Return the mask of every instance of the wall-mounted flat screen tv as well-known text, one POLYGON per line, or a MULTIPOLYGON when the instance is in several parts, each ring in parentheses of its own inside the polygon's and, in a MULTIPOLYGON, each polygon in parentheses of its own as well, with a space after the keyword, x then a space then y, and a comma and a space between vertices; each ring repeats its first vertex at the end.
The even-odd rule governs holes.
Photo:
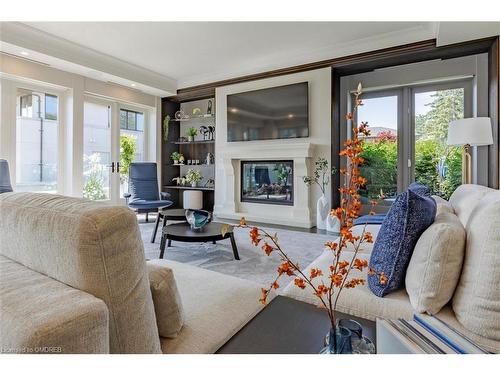
POLYGON ((309 137, 308 100, 308 82, 294 84, 227 95, 227 142, 265 140, 309 137))

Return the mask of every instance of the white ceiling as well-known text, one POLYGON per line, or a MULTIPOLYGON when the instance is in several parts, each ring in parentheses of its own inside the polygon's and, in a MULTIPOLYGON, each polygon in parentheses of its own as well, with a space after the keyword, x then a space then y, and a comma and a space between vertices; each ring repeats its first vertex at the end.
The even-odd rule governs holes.
MULTIPOLYGON (((122 77, 133 81, 141 68, 152 82, 164 78, 167 92, 166 83, 173 83, 179 88, 275 69, 408 43, 437 37, 439 23, 435 22, 87 22, 86 22, 31 22, 23 24, 17 24, 17 28, 37 33, 38 44, 20 46, 35 50, 44 48, 41 37, 62 42, 59 49, 54 42, 51 50, 39 51, 68 62, 90 67, 95 70, 106 71, 106 64, 110 66, 108 73, 120 76, 116 68, 111 72, 112 65, 129 64, 134 70, 134 77, 122 77), (73 52, 64 54, 60 50, 73 46, 73 52), (92 62, 97 61, 98 55, 102 55, 100 63, 92 66, 92 62)), ((26 43, 29 37, 4 40, 14 45, 26 43)))
MULTIPOLYGON (((180 87, 187 86, 224 78, 329 58, 348 48, 355 49, 357 40, 361 43, 372 42, 376 39, 383 43, 388 39, 400 41, 412 41, 435 37, 433 24, 424 22, 365 22, 361 23, 321 22, 240 22, 236 23, 212 22, 32 22, 27 24, 32 27, 80 45, 172 78, 177 80, 180 87)), ((375 49, 379 46, 375 45, 371 49, 375 49)))

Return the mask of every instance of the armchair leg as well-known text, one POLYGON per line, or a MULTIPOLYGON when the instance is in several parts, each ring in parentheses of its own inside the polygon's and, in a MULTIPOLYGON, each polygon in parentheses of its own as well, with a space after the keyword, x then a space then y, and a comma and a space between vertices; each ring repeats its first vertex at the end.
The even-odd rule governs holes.
POLYGON ((153 231, 151 239, 151 243, 154 243, 155 241, 156 236, 160 221, 161 221, 161 216, 160 212, 158 212, 156 220, 155 227, 153 231))
POLYGON ((148 217, 148 212, 146 212, 146 217, 145 221, 148 222, 149 222, 148 217))

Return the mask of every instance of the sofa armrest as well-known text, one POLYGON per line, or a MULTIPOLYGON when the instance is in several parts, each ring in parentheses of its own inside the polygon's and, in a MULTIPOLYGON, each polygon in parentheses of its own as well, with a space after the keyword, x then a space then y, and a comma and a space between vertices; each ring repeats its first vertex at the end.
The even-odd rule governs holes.
POLYGON ((0 353, 109 353, 109 329, 108 310, 106 304, 98 298, 29 269, 0 255, 0 317, 0 332, 0 353))

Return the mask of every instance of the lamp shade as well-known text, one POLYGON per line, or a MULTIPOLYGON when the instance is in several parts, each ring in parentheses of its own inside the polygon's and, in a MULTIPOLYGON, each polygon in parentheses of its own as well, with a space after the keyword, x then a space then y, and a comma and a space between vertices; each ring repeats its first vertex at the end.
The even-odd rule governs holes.
POLYGON ((481 146, 493 144, 491 121, 489 117, 477 117, 475 118, 469 118, 452 121, 449 125, 447 143, 449 145, 462 145, 481 146))

